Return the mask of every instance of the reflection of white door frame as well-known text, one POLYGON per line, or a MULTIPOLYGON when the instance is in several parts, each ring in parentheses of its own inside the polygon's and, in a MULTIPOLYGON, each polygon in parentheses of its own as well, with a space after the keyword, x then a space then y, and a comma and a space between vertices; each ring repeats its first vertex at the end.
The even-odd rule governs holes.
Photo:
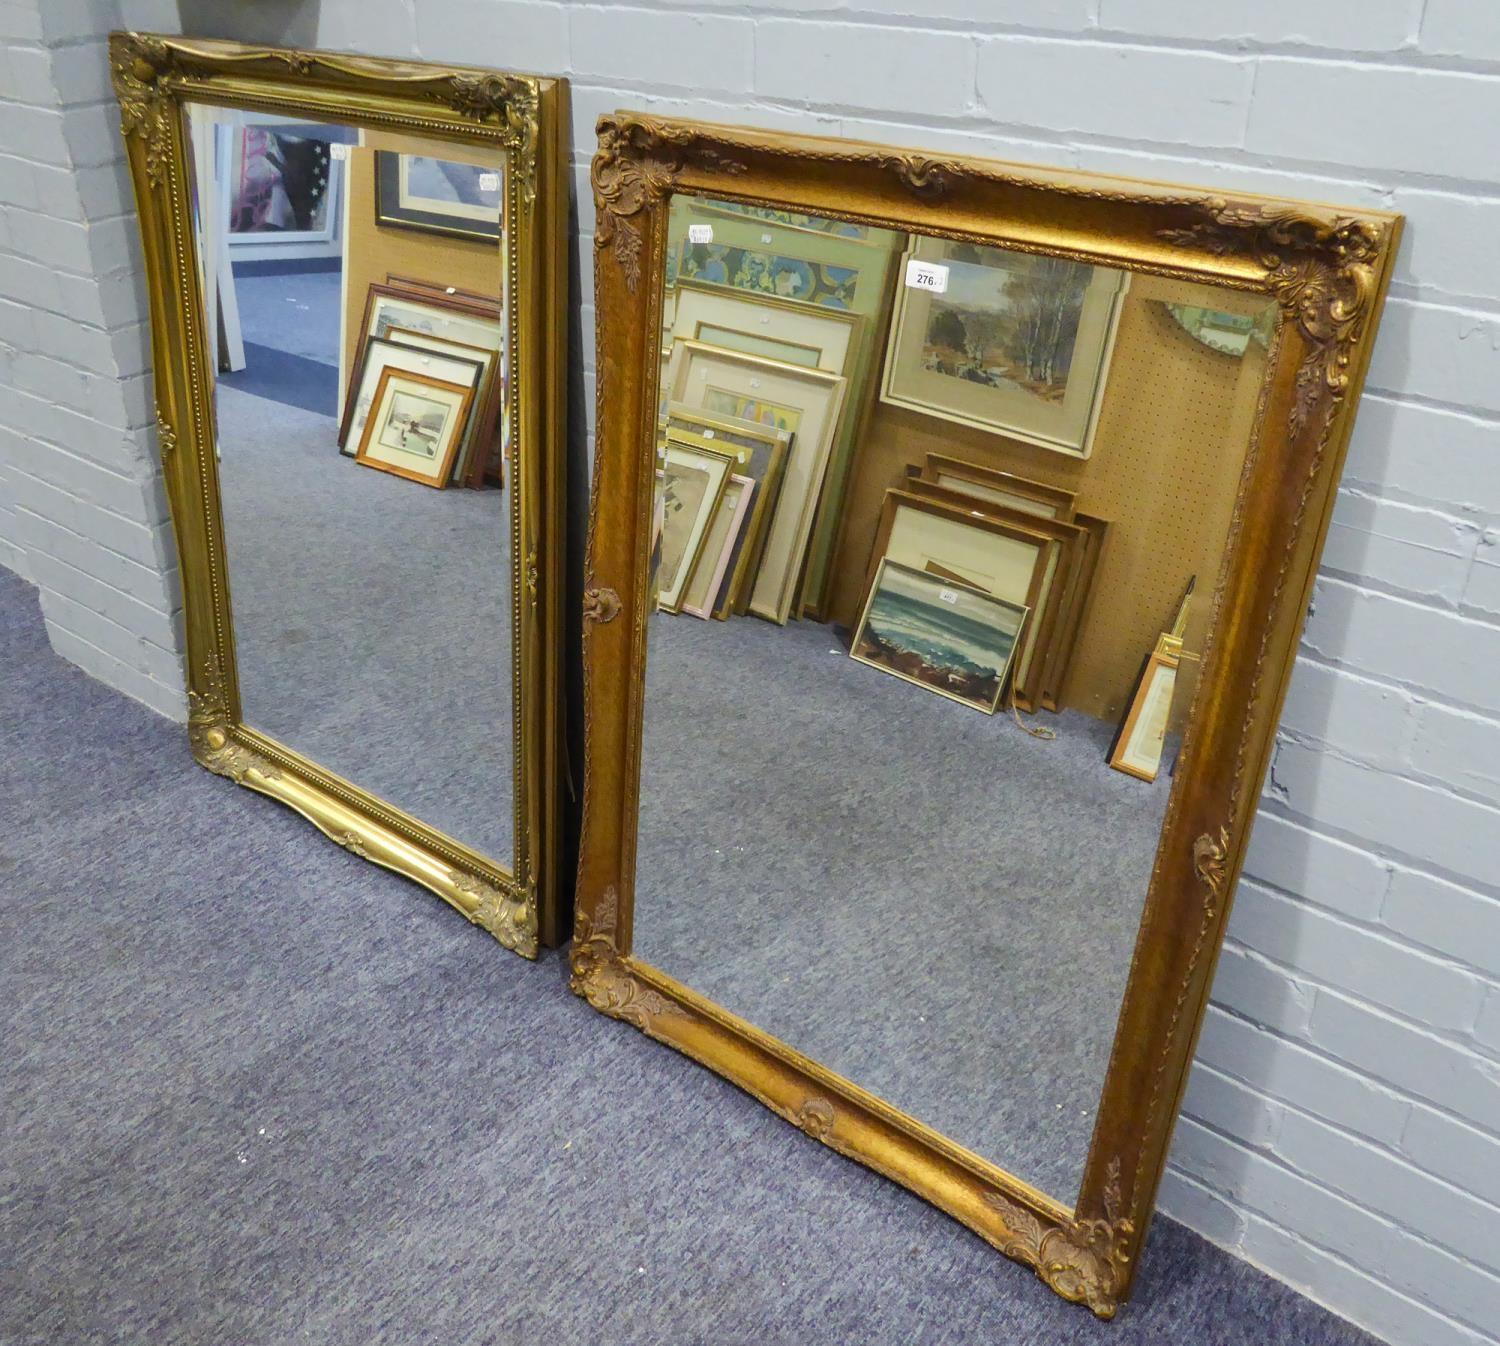
POLYGON ((232 127, 220 124, 213 114, 195 115, 190 117, 190 138, 197 192, 199 263, 207 343, 214 367, 234 371, 245 368, 245 354, 240 328, 236 289, 225 238, 228 215, 228 180, 223 170, 232 127))

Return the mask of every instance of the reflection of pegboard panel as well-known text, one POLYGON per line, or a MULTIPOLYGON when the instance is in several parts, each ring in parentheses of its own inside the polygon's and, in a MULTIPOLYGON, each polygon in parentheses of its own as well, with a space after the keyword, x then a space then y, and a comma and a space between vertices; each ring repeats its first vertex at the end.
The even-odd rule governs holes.
POLYGON ((374 149, 399 149, 409 153, 437 154, 452 160, 501 167, 504 155, 445 143, 439 144, 367 130, 363 133, 364 147, 350 147, 347 169, 348 225, 345 247, 345 289, 347 297, 341 387, 347 387, 350 361, 354 359, 369 284, 384 281, 390 273, 491 296, 498 296, 502 282, 498 244, 375 224, 374 149))
MULTIPOLYGON (((1257 312, 1263 298, 1137 274, 1124 300, 1092 455, 1085 461, 879 403, 866 436, 851 493, 832 609, 833 620, 848 624, 854 616, 884 491, 901 480, 907 464, 920 464, 928 451, 945 453, 1075 490, 1079 510, 1109 519, 1112 525, 1063 703, 1104 719, 1119 717, 1143 657, 1171 616, 1189 575, 1199 575, 1199 589, 1186 636, 1187 651, 1199 651, 1250 435, 1266 355, 1254 341, 1242 359, 1217 353, 1187 334, 1158 301, 1165 299, 1240 313, 1257 312)), ((1180 674, 1179 717, 1191 693, 1198 665, 1188 660, 1180 674)))

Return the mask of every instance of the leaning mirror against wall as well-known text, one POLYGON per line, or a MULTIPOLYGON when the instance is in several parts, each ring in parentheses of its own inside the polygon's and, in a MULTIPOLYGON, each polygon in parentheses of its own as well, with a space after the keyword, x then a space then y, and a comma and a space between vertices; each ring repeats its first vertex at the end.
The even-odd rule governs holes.
POLYGON ((164 464, 183 571, 193 752, 206 767, 292 805, 346 849, 422 882, 518 953, 555 941, 563 412, 560 396, 566 306, 562 252, 562 85, 551 79, 117 34, 112 61, 146 244, 164 464))
POLYGON ((595 172, 602 417, 585 617, 589 729, 574 987, 592 1002, 734 1079, 809 1134, 907 1184, 1104 1317, 1128 1293, 1159 1177, 1399 228, 1398 218, 925 158, 868 146, 620 117, 603 121, 595 172))

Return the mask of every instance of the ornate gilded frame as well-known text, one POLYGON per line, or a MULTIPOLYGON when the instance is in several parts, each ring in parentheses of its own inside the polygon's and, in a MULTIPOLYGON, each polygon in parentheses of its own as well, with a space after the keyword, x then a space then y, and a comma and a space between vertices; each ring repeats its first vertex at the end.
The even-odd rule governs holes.
POLYGON ((342 847, 430 888, 508 949, 535 958, 539 943, 558 943, 562 683, 563 489, 567 312, 568 108, 565 81, 542 77, 133 33, 114 33, 110 40, 111 70, 138 208, 149 295, 161 460, 175 530, 185 613, 190 745, 195 758, 208 769, 290 805, 342 847), (214 441, 213 391, 193 234, 184 108, 188 102, 369 126, 503 150, 508 156, 505 234, 514 244, 504 259, 511 347, 509 429, 517 466, 511 500, 515 801, 513 869, 504 867, 246 725, 242 720, 214 441))
POLYGON ((1262 781, 1401 227, 1401 217, 962 158, 938 158, 876 145, 648 118, 624 112, 600 118, 592 178, 597 206, 598 427, 584 603, 586 766, 571 985, 593 1005, 723 1074, 814 1138, 896 1180, 948 1212, 1007 1255, 1029 1265, 1060 1295, 1108 1318, 1129 1293, 1172 1132, 1262 781), (1199 680, 1154 868, 1080 1191, 1072 1208, 975 1155, 676 982, 631 954, 645 665, 649 537, 662 269, 671 194, 706 194, 1223 285, 1273 296, 1281 311, 1199 680))

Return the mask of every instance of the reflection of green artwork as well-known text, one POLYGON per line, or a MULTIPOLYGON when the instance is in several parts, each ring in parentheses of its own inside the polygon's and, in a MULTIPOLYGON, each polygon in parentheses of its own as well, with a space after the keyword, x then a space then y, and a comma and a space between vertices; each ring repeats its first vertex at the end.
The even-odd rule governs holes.
POLYGON ((817 368, 822 355, 819 349, 701 322, 693 334, 697 340, 726 349, 778 360, 807 368, 817 368))
POLYGON ((1257 315, 1234 314, 1208 308, 1164 302, 1163 306, 1186 332, 1201 343, 1220 353, 1236 357, 1243 356, 1251 339, 1268 348, 1274 326, 1274 308, 1268 305, 1257 315))
POLYGON ((695 244, 684 241, 668 279, 670 285, 680 278, 756 293, 769 294, 848 311, 853 305, 860 272, 853 268, 820 264, 774 253, 718 244, 695 244))
POLYGON ((923 369, 987 387, 1017 389, 1051 402, 1060 402, 1066 394, 1072 356, 1092 269, 1083 263, 967 245, 955 245, 950 253, 948 291, 931 299, 921 358, 923 369))
POLYGON ((714 414, 734 416, 795 434, 800 422, 801 409, 789 407, 710 386, 705 392, 702 408, 714 414))
POLYGON ((816 215, 764 206, 716 200, 705 200, 697 205, 695 213, 716 213, 737 215, 800 230, 827 234, 864 241, 869 238, 870 227, 849 222, 816 215))

